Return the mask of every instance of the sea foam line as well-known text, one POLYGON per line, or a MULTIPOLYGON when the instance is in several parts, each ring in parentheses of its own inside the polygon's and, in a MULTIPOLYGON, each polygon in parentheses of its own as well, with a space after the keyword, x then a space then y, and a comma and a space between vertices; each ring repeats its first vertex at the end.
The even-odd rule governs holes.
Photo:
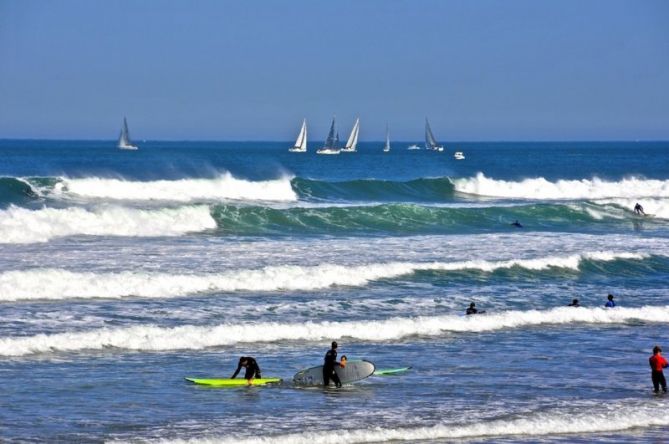
POLYGON ((475 177, 471 178, 452 179, 456 191, 469 194, 495 197, 535 199, 580 199, 627 198, 656 197, 669 197, 669 180, 649 180, 632 177, 615 182, 604 181, 598 178, 575 180, 559 180, 555 182, 549 181, 542 177, 525 179, 521 181, 512 181, 498 180, 486 177, 483 173, 478 173, 475 177))
POLYGON ((451 315, 428 317, 424 316, 407 318, 397 317, 381 320, 288 323, 270 322, 222 324, 213 326, 194 326, 162 327, 154 325, 96 329, 88 331, 45 334, 23 337, 0 337, 0 356, 18 356, 54 352, 70 352, 88 350, 98 350, 111 347, 139 351, 194 350, 245 343, 269 343, 279 341, 320 341, 345 337, 350 341, 363 341, 374 342, 396 340, 414 336, 438 336, 447 333, 484 332, 505 329, 533 327, 541 325, 588 324, 622 324, 630 322, 666 323, 669 318, 669 306, 647 306, 639 308, 619 308, 613 309, 560 307, 549 310, 510 311, 494 314, 464 317, 451 315))
POLYGON ((291 178, 286 176, 275 180, 253 181, 235 178, 227 171, 214 178, 204 179, 193 178, 177 180, 137 181, 93 177, 87 178, 61 178, 61 182, 57 185, 53 192, 57 195, 104 199, 139 201, 156 200, 187 202, 198 200, 222 200, 226 199, 262 201, 297 201, 297 195, 291 187, 291 178))
POLYGON ((208 206, 200 205, 152 210, 144 210, 114 206, 91 209, 73 207, 64 209, 48 208, 33 210, 12 206, 6 210, 0 210, 0 243, 32 243, 47 242, 53 238, 74 235, 119 236, 174 236, 216 228, 217 224, 211 215, 208 206))
POLYGON ((373 427, 349 430, 311 431, 299 433, 250 437, 233 436, 154 441, 164 444, 321 444, 385 442, 388 441, 422 441, 429 442, 435 440, 500 437, 517 437, 619 432, 634 429, 669 425, 669 415, 663 412, 667 409, 666 403, 651 401, 643 405, 633 405, 617 403, 567 409, 563 408, 500 419, 480 420, 475 423, 441 424, 425 427, 373 427))
POLYGON ((545 270, 553 267, 576 270, 584 260, 611 261, 622 259, 640 260, 649 257, 647 254, 599 251, 561 257, 557 256, 532 259, 518 259, 503 261, 474 260, 470 261, 417 263, 411 262, 380 263, 352 266, 325 264, 313 266, 288 265, 284 266, 270 266, 255 270, 237 270, 214 274, 174 274, 125 271, 116 273, 75 272, 59 269, 41 269, 5 272, 0 274, 0 301, 11 301, 45 299, 57 300, 72 298, 117 298, 126 297, 161 298, 178 297, 201 292, 268 291, 306 291, 327 288, 333 286, 363 286, 375 280, 395 278, 421 271, 446 271, 475 270, 486 272, 517 267, 529 270, 545 270))

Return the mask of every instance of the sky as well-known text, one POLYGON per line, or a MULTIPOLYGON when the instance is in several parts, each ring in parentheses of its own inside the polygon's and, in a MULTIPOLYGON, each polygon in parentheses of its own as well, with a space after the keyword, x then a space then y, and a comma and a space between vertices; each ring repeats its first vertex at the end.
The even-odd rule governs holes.
POLYGON ((383 140, 387 123, 394 140, 421 141, 427 116, 438 141, 553 140, 669 140, 669 1, 633 0, 352 0, 330 1, 308 0, 180 1, 160 0, 0 0, 0 138, 115 139, 125 115, 133 136, 137 140, 290 140, 296 137, 303 117, 308 121, 311 140, 323 140, 334 115, 343 139, 358 116, 361 120, 360 140, 383 140))

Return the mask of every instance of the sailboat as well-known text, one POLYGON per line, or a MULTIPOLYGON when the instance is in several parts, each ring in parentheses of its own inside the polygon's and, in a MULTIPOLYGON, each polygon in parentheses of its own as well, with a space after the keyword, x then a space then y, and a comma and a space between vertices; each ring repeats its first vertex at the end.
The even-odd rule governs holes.
POLYGON ((426 117, 425 132, 425 148, 429 150, 442 151, 444 150, 444 147, 438 144, 433 134, 427 118, 426 117))
POLYGON ((340 153, 340 149, 337 147, 339 139, 338 134, 335 129, 335 118, 333 117, 330 129, 325 143, 323 147, 317 150, 317 154, 323 154, 332 155, 340 153))
POLYGON ((356 148, 358 140, 359 128, 359 118, 356 118, 353 128, 350 134, 347 142, 344 148, 341 149, 341 152, 356 152, 356 148))
POLYGON ((136 150, 139 148, 135 145, 133 145, 130 139, 126 118, 124 116, 123 123, 117 146, 119 149, 130 150, 136 150))
POLYGON ((294 146, 288 150, 291 152, 307 152, 307 130, 306 119, 304 119, 298 136, 294 146))
POLYGON ((389 129, 387 124, 386 129, 386 140, 385 145, 383 149, 383 152, 389 152, 390 150, 390 142, 389 129))

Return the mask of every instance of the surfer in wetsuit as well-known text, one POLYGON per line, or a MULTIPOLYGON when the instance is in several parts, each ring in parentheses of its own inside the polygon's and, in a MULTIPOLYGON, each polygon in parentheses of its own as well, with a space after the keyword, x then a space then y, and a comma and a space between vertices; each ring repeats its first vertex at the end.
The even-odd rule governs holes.
POLYGON ((579 300, 577 299, 573 299, 572 302, 567 306, 574 307, 580 307, 579 300))
POLYGON ((337 360, 337 349, 338 345, 336 341, 333 341, 331 345, 331 349, 326 353, 324 358, 323 373, 323 378, 324 386, 328 387, 331 378, 334 383, 338 389, 342 385, 339 377, 335 371, 335 366, 338 365, 337 360))
POLYGON ((511 225, 518 228, 523 228, 523 225, 517 220, 515 220, 511 225))
POLYGON ((606 308, 612 308, 616 307, 616 304, 613 299, 614 299, 614 296, 611 294, 609 294, 607 298, 608 300, 605 305, 606 308))
POLYGON ((655 393, 658 393, 661 384, 664 394, 667 392, 667 385, 665 377, 663 373, 663 368, 669 367, 669 364, 665 358, 661 355, 662 349, 656 345, 653 349, 653 355, 649 359, 649 364, 651 368, 651 375, 655 393))
POLYGON ((638 215, 644 215, 645 217, 646 213, 644 211, 643 207, 637 202, 634 207, 634 213, 638 215))
POLYGON ((468 308, 466 310, 466 315, 478 314, 485 313, 485 311, 479 311, 479 310, 475 308, 475 304, 473 301, 468 308))
POLYGON ((261 378, 261 371, 259 366, 256 361, 253 357, 246 357, 242 356, 239 360, 237 368, 231 377, 231 379, 235 379, 243 366, 246 370, 245 373, 245 377, 249 382, 255 378, 261 378))

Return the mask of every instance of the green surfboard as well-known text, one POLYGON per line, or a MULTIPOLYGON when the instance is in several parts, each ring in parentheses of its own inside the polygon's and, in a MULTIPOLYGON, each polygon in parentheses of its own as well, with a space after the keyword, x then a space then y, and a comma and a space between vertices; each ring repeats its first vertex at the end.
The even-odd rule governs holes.
POLYGON ((377 369, 374 371, 374 375, 381 376, 389 376, 401 374, 406 372, 410 370, 412 367, 408 366, 410 367, 395 368, 389 369, 377 369))
POLYGON ((283 380, 280 378, 262 378, 254 379, 250 382, 243 378, 234 379, 226 378, 198 378, 186 377, 185 379, 196 384, 214 387, 228 387, 252 385, 265 385, 273 383, 278 383, 283 380))

